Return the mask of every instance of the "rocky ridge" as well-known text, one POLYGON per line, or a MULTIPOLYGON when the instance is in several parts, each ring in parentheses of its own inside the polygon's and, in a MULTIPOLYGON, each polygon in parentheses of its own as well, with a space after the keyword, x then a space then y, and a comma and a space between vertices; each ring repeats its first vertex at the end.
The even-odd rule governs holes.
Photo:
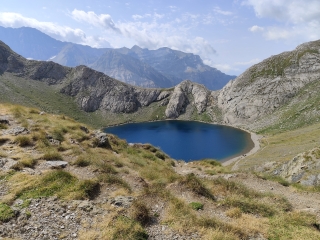
POLYGON ((319 52, 320 46, 320 41, 315 41, 300 45, 294 50, 290 52, 285 52, 267 59, 251 67, 234 80, 230 82, 219 92, 218 101, 218 106, 223 110, 224 116, 224 122, 233 125, 252 127, 256 121, 263 120, 264 117, 273 113, 278 109, 291 101, 303 87, 312 82, 320 79, 320 56, 319 52))

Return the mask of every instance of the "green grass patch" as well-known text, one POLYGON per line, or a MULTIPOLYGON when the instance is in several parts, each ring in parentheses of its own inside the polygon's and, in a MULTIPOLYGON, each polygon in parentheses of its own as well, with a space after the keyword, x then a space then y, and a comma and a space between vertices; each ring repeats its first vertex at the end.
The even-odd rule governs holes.
POLYGON ((204 205, 202 203, 196 202, 192 202, 189 204, 191 208, 197 211, 200 210, 202 210, 204 205))
POLYGON ((120 239, 135 240, 146 240, 148 239, 148 235, 140 224, 136 221, 125 216, 119 216, 113 221, 112 228, 111 232, 107 239, 116 240, 120 239))
POLYGON ((320 239, 320 234, 319 229, 316 228, 317 224, 316 216, 307 213, 301 212, 290 212, 270 218, 269 239, 279 239, 283 240, 300 239, 304 239, 313 240, 320 239))
POLYGON ((6 222, 13 218, 14 216, 14 211, 6 204, 0 202, 0 221, 2 222, 6 222))
POLYGON ((79 180, 68 172, 61 170, 55 170, 44 174, 41 178, 37 179, 33 182, 29 186, 23 187, 15 194, 17 198, 25 199, 45 197, 53 196, 55 195, 63 199, 84 199, 93 198, 98 190, 99 186, 98 182, 91 180, 79 180))
POLYGON ((290 186, 290 183, 286 180, 280 176, 273 175, 267 174, 263 173, 265 174, 255 174, 260 178, 266 180, 274 181, 279 183, 284 186, 290 186))

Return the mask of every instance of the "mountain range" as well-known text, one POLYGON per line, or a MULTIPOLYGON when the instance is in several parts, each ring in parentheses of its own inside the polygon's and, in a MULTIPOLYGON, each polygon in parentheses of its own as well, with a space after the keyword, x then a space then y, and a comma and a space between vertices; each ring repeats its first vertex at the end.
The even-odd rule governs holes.
POLYGON ((135 45, 131 49, 125 48, 116 49, 108 48, 96 48, 68 42, 61 42, 35 29, 26 27, 18 28, 8 28, 0 27, 0 40, 8 44, 14 51, 28 59, 41 60, 45 61, 49 60, 65 66, 74 67, 81 65, 85 65, 109 75, 124 82, 143 87, 158 87, 167 88, 172 87, 187 79, 204 85, 211 90, 217 90, 226 85, 228 81, 237 77, 225 74, 214 68, 204 64, 200 57, 191 53, 186 53, 168 48, 162 48, 154 50, 143 49, 135 45))

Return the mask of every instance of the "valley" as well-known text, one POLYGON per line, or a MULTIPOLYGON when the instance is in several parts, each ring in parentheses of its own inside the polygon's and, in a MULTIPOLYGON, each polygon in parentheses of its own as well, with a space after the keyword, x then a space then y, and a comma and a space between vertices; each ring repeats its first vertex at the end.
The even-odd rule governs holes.
POLYGON ((0 91, 1 97, 0 118, 1 122, 0 151, 1 182, 0 187, 0 236, 9 239, 219 239, 303 239, 319 239, 320 208, 319 203, 319 128, 318 98, 320 71, 320 40, 299 45, 295 50, 271 57, 253 66, 220 90, 212 91, 201 84, 186 80, 170 88, 143 88, 127 84, 85 66, 67 67, 51 62, 28 60, 14 52, 4 43, 0 43, 0 91), (105 134, 96 129, 119 124, 159 120, 165 119, 194 120, 239 127, 258 134, 260 149, 250 155, 243 156, 226 164, 210 159, 188 163, 172 159, 159 149, 149 144, 130 144, 111 134, 105 134))

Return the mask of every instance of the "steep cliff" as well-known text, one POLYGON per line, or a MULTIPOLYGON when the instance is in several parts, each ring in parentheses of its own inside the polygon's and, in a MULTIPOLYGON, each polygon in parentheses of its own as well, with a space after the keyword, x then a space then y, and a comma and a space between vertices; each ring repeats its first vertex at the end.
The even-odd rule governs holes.
POLYGON ((228 83, 220 92, 218 98, 218 105, 223 110, 224 116, 224 122, 233 125, 252 125, 257 121, 263 120, 268 115, 273 113, 281 107, 290 102, 298 93, 298 92, 309 83, 320 80, 320 56, 319 52, 320 46, 320 41, 315 41, 300 45, 294 50, 290 52, 285 52, 267 59, 258 64, 254 65, 238 77, 233 81, 228 83))

